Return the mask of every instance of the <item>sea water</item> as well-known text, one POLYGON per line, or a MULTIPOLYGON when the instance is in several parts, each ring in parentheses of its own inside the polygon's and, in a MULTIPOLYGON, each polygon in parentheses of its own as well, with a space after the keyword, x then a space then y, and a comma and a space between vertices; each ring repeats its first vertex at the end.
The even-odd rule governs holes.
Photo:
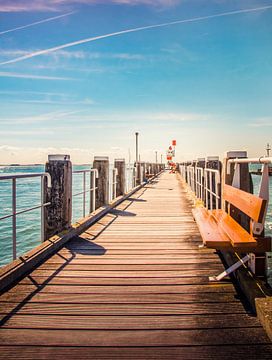
MULTIPOLYGON (((36 209, 16 216, 16 220, 17 230, 16 229, 17 243, 17 257, 25 253, 41 243, 41 209, 36 209)), ((17 212, 29 208, 34 207, 41 204, 41 180, 39 176, 34 178, 29 178, 17 179, 16 194, 16 206, 17 212)), ((12 261, 12 217, 4 220, 0 220, 0 267, 12 261)), ((72 200, 72 221, 73 223, 84 216, 83 194, 75 195, 83 191, 83 173, 73 173, 72 190, 73 195, 72 200)), ((12 213, 12 180, 0 180, 0 218, 12 213)), ((40 173, 44 172, 44 165, 29 166, 0 166, 0 174, 20 174, 24 173, 29 174, 40 173)), ((132 166, 128 166, 126 170, 127 176, 127 182, 126 186, 127 190, 133 188, 133 183, 132 166)), ((85 201, 85 215, 89 214, 90 204, 90 193, 87 191, 85 201)), ((73 165, 73 171, 90 170, 91 165, 73 165)), ((90 188, 90 175, 86 172, 86 189, 90 188)), ((112 197, 112 176, 110 176, 110 181, 109 185, 110 191, 110 200, 112 197)), ((113 165, 110 165, 110 174, 112 174, 113 165)))

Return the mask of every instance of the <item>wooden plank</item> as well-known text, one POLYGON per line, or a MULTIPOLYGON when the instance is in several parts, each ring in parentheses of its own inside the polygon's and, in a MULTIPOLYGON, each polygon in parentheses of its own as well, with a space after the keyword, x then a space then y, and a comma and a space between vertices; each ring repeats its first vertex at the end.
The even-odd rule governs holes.
POLYGON ((249 344, 223 345, 221 344, 217 346, 212 345, 198 346, 144 347, 93 347, 67 346, 69 347, 59 346, 55 347, 51 346, 26 346, 10 345, 0 346, 0 359, 33 359, 37 360, 37 358, 49 360, 64 360, 62 359, 73 360, 75 359, 86 360, 94 359, 99 360, 107 360, 112 359, 125 360, 130 359, 133 353, 134 359, 141 360, 171 360, 175 359, 190 360, 216 360, 223 359, 225 360, 242 359, 246 356, 247 360, 254 360, 258 359, 267 360, 271 360, 272 345, 268 344, 249 344))
POLYGON ((269 344, 269 340, 265 334, 262 328, 256 328, 244 329, 240 328, 239 335, 232 329, 209 329, 187 330, 147 330, 129 331, 77 330, 52 330, 50 331, 37 329, 33 330, 23 329, 1 329, 1 339, 2 345, 8 345, 57 346, 92 346, 101 347, 105 346, 109 347, 122 346, 143 346, 147 347, 158 346, 178 346, 213 345, 239 344, 243 345, 248 343, 261 344, 269 344))
POLYGON ((234 292, 234 288, 232 283, 223 282, 218 284, 198 284, 168 285, 164 284, 160 285, 126 285, 117 284, 119 285, 83 285, 79 284, 75 285, 68 285, 64 283, 61 285, 56 285, 48 284, 43 287, 38 287, 33 283, 28 284, 30 285, 20 283, 8 292, 12 296, 13 293, 26 293, 30 295, 37 292, 42 293, 56 293, 60 295, 69 293, 78 294, 87 293, 106 294, 118 294, 123 296, 125 294, 163 294, 168 293, 182 294, 190 292, 197 294, 199 298, 203 293, 234 292))
MULTIPOLYGON (((135 285, 141 286, 146 285, 182 285, 189 284, 194 285, 199 284, 209 284, 208 276, 200 276, 177 278, 166 277, 162 278, 121 278, 123 277, 115 278, 102 278, 82 277, 84 276, 76 277, 60 277, 54 276, 50 277, 36 276, 23 278, 23 280, 19 283, 25 285, 32 284, 39 285, 48 285, 46 284, 55 285, 72 285, 76 286, 83 285, 124 285, 128 286, 135 285)), ((225 282, 230 281, 226 279, 225 282)))
POLYGON ((35 303, 35 302, 23 304, 17 308, 16 304, 7 302, 1 304, 0 313, 4 318, 3 314, 8 314, 12 311, 16 310, 16 314, 32 314, 47 315, 51 314, 60 315, 76 315, 80 316, 85 315, 117 315, 121 316, 126 315, 136 316, 141 315, 192 315, 215 314, 241 314, 245 313, 243 305, 239 302, 217 303, 177 303, 173 304, 169 303, 165 304, 133 304, 133 306, 130 304, 98 304, 76 303, 73 304, 61 303, 61 305, 57 303, 35 303))
MULTIPOLYGON (((206 303, 236 302, 240 301, 234 292, 217 292, 203 293, 199 297, 199 292, 191 293, 167 294, 163 293, 155 293, 142 294, 144 293, 137 294, 125 293, 120 296, 120 293, 110 294, 110 293, 106 295, 97 293, 61 293, 61 297, 59 293, 37 292, 27 299, 29 303, 33 302, 74 303, 108 303, 106 304, 115 303, 157 303, 155 304, 164 303, 206 303)), ((19 305, 19 303, 24 301, 27 297, 29 293, 19 292, 14 293, 6 293, 0 296, 0 306, 4 307, 7 302, 19 305)))
MULTIPOLYGON (((191 278, 196 277, 207 276, 207 270, 198 269, 177 271, 172 270, 164 271, 155 270, 151 271, 144 270, 130 271, 115 271, 97 270, 99 271, 91 270, 66 270, 65 268, 56 272, 56 269, 50 270, 40 270, 38 269, 32 272, 31 277, 36 279, 38 277, 46 278, 47 277, 53 276, 57 278, 60 277, 75 277, 82 278, 80 277, 89 278, 87 277, 96 278, 153 278, 180 278, 189 277, 191 278)), ((217 270, 222 271, 224 267, 220 266, 217 270)))
POLYGON ((240 314, 238 318, 236 314, 229 314, 219 315, 209 314, 207 315, 201 315, 201 321, 196 321, 195 316, 189 315, 182 315, 166 316, 162 315, 154 316, 87 316, 83 315, 79 316, 57 315, 50 315, 46 316, 46 321, 44 321, 44 316, 36 315, 16 315, 10 318, 3 326, 3 328, 18 329, 22 328, 31 329, 81 329, 96 330, 100 329, 109 330, 136 330, 174 329, 215 329, 227 327, 235 329, 236 332, 241 328, 254 327, 261 328, 257 319, 251 319, 247 314, 240 314))
MULTIPOLYGON (((175 264, 171 264, 163 265, 165 264, 153 265, 149 264, 145 265, 94 265, 91 263, 77 263, 73 262, 63 267, 63 270, 72 271, 76 270, 81 271, 86 271, 84 270, 93 271, 119 271, 121 276, 122 271, 171 271, 176 270, 178 271, 200 269, 198 270, 222 270, 222 265, 219 260, 214 262, 200 262, 184 263, 179 265, 175 264)), ((46 263, 40 266, 39 266, 38 270, 58 270, 58 264, 54 263, 46 263)))

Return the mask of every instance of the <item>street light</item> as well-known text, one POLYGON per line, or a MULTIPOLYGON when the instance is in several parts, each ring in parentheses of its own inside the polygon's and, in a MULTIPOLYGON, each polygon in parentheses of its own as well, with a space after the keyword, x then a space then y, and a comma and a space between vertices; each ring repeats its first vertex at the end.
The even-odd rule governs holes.
POLYGON ((155 150, 156 157, 156 165, 158 161, 157 160, 158 160, 157 157, 158 152, 156 151, 155 150))
POLYGON ((136 163, 138 163, 138 137, 139 133, 137 132, 135 132, 136 140, 136 163))

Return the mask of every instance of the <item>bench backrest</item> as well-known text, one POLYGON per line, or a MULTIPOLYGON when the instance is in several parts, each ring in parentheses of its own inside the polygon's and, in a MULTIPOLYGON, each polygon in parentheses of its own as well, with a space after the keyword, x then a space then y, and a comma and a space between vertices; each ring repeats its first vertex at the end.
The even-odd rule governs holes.
POLYGON ((225 184, 223 190, 223 196, 224 200, 233 205, 247 215, 256 222, 260 223, 262 222, 266 207, 267 201, 255 195, 225 184))

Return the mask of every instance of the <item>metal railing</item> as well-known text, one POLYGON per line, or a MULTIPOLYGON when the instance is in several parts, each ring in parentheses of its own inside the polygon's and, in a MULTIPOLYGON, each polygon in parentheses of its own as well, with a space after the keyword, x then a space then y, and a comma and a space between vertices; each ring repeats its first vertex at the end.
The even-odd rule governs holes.
POLYGON ((130 191, 130 190, 136 186, 136 169, 133 164, 128 164, 126 167, 126 192, 130 191))
POLYGON ((197 200, 201 200, 206 208, 211 209, 219 209, 221 204, 221 182, 220 171, 215 169, 205 168, 195 166, 191 165, 180 164, 179 169, 180 169, 180 173, 183 179, 188 185, 197 200))
POLYGON ((213 209, 219 209, 221 206, 221 182, 220 171, 216 169, 212 169, 206 168, 204 170, 204 188, 205 196, 204 201, 205 207, 212 210, 213 209))
POLYGON ((113 201, 116 197, 117 191, 117 178, 118 172, 117 168, 113 168, 112 173, 113 178, 112 185, 112 199, 113 201))
POLYGON ((203 201, 204 201, 204 197, 205 191, 204 193, 205 188, 204 181, 204 169, 200 167, 196 167, 195 169, 195 173, 194 177, 195 181, 195 193, 197 198, 203 201))
POLYGON ((47 178, 47 187, 51 188, 51 176, 47 173, 41 173, 29 174, 25 174, 7 175, 0 175, 0 181, 4 181, 11 180, 12 182, 12 190, 11 194, 12 198, 12 212, 4 216, 0 217, 0 221, 7 219, 12 218, 12 246, 13 260, 17 259, 17 216, 34 210, 41 209, 41 241, 45 241, 44 234, 44 208, 50 204, 50 202, 45 203, 45 184, 44 179, 47 178), (21 210, 17 211, 17 179, 36 178, 41 177, 41 204, 29 208, 25 208, 21 210))
POLYGON ((92 169, 88 170, 79 170, 73 171, 73 174, 82 174, 82 188, 83 190, 72 195, 75 197, 82 195, 82 214, 84 218, 86 215, 86 194, 90 192, 90 198, 89 202, 90 204, 89 209, 89 213, 91 213, 95 211, 95 207, 96 203, 95 202, 96 196, 95 196, 97 188, 96 185, 96 180, 98 177, 98 170, 96 169, 92 169), (90 177, 89 180, 89 186, 87 189, 86 179, 87 181, 87 175, 88 173, 90 177))

